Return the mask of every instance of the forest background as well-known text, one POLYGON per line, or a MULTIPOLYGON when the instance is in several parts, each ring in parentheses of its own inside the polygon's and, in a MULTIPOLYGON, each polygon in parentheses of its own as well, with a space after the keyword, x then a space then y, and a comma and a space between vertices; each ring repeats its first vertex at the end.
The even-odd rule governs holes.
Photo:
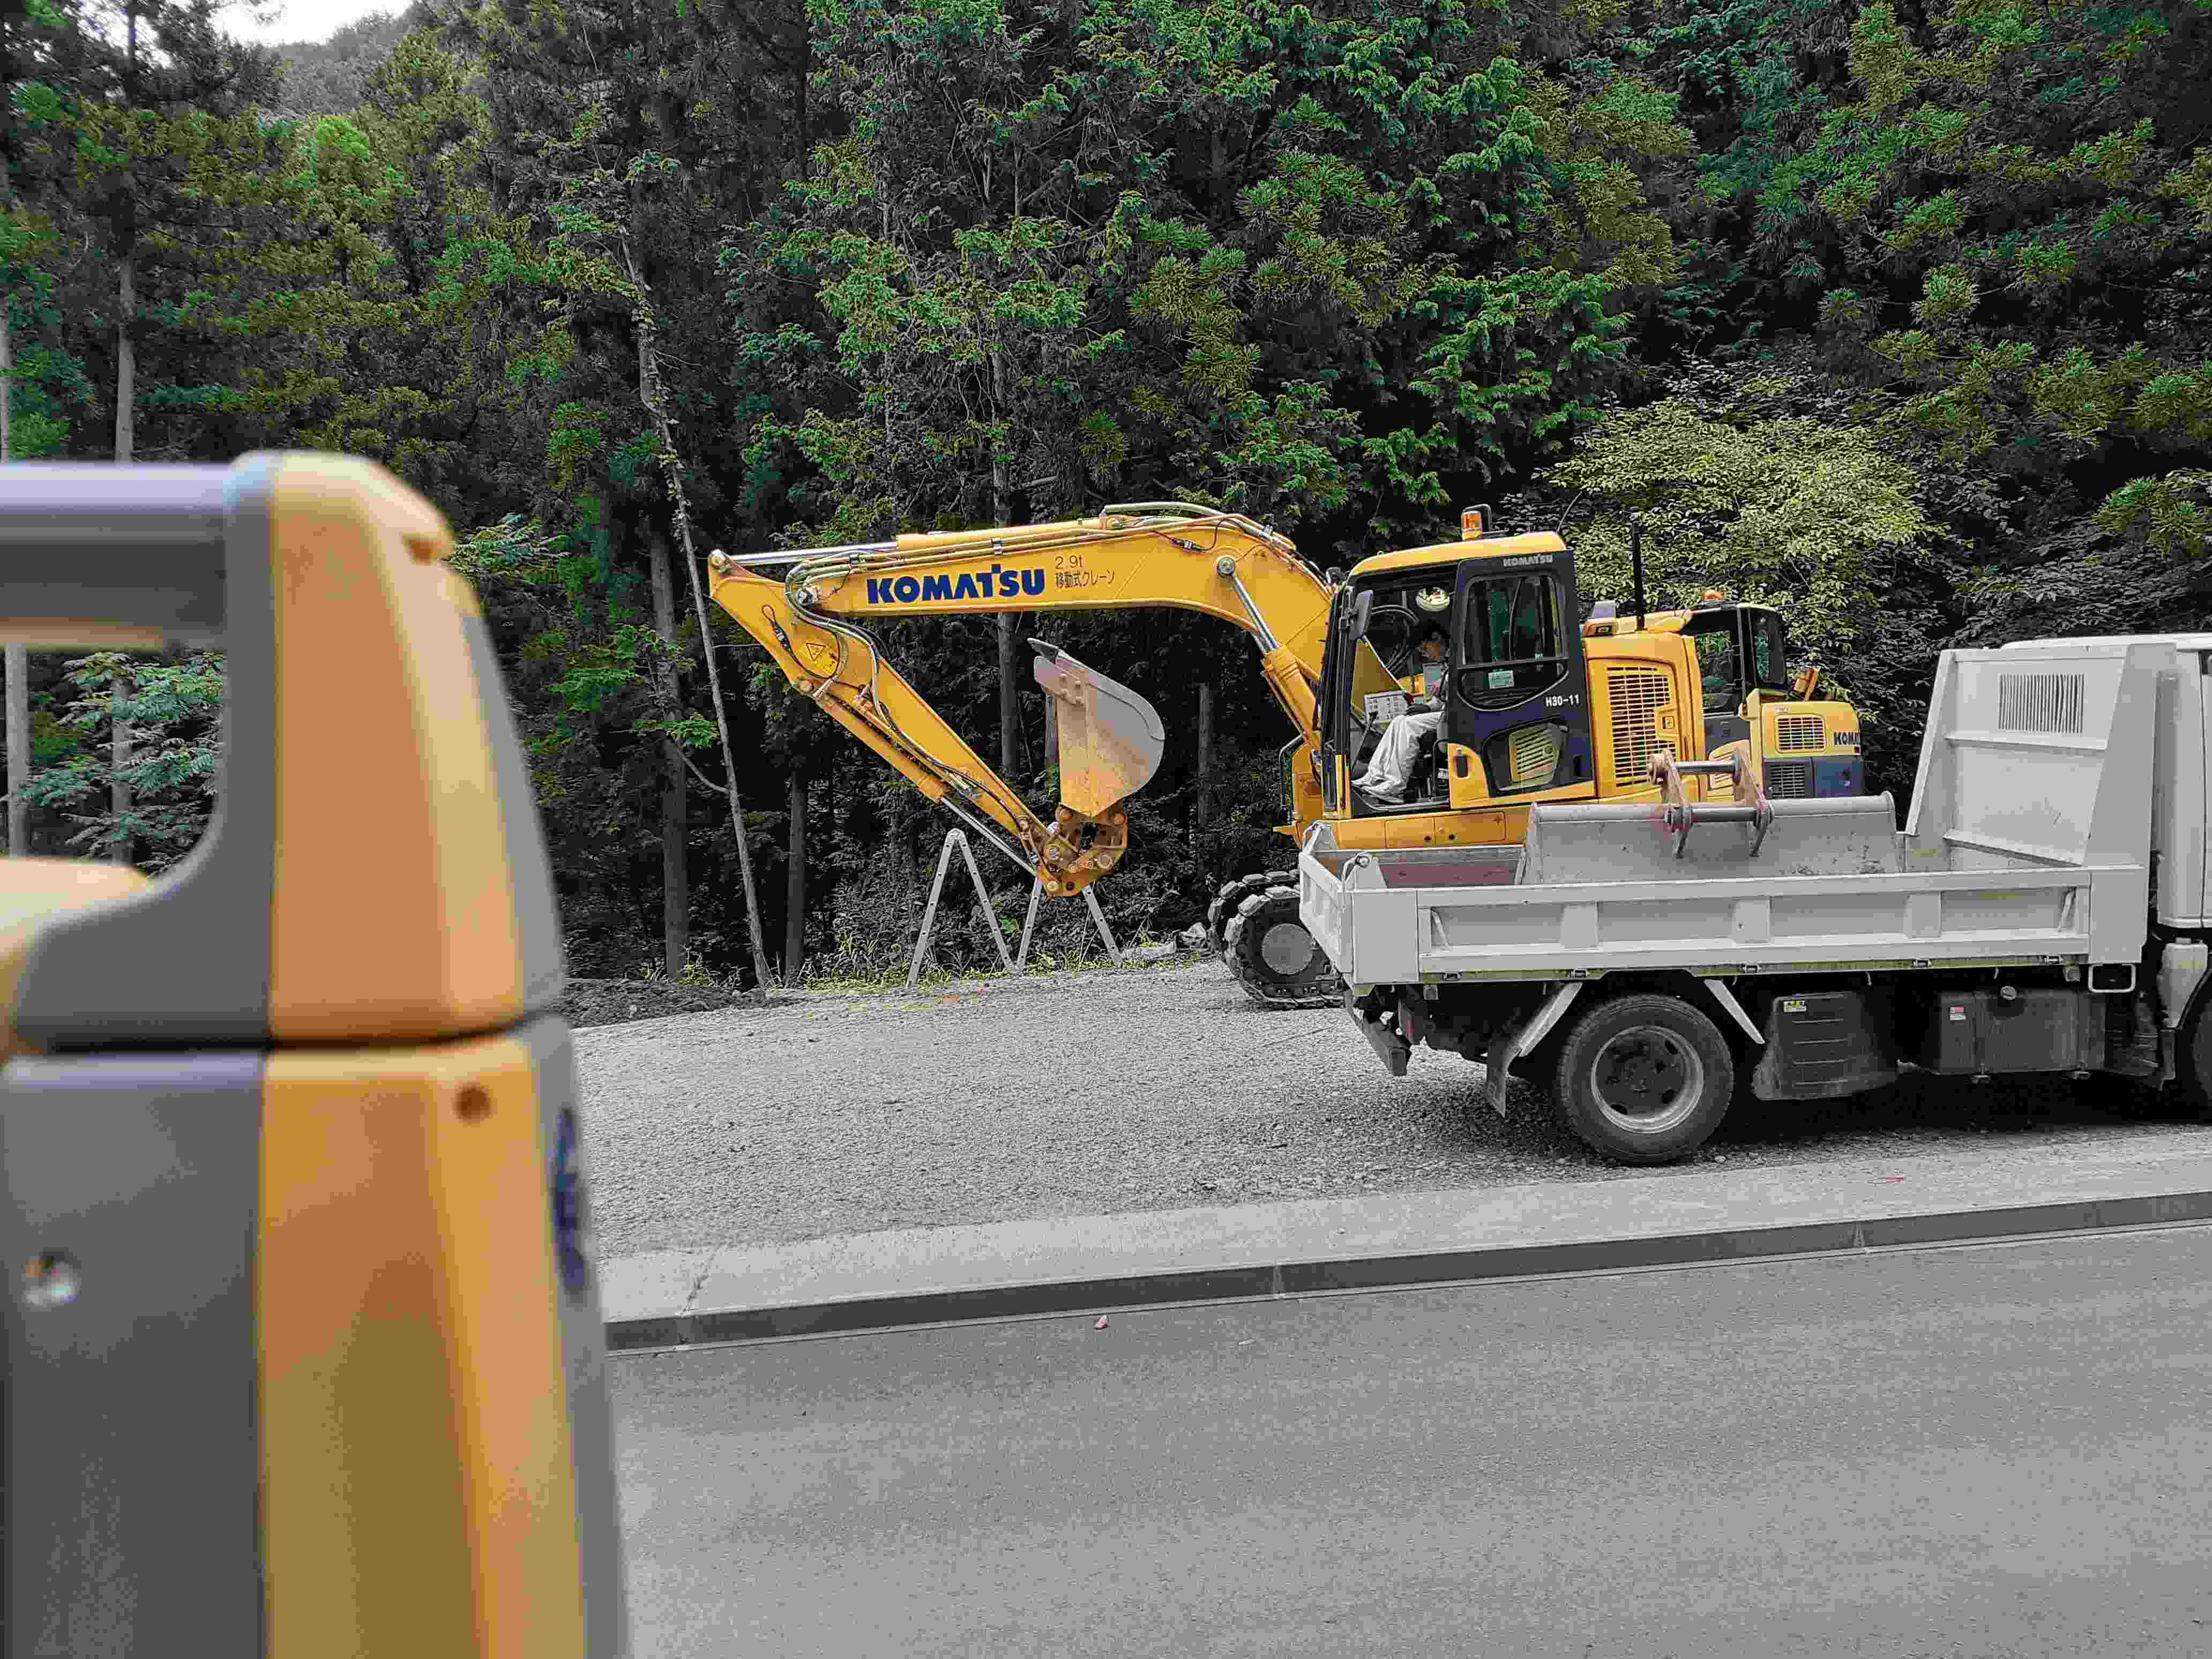
MULTIPOLYGON (((10 457, 226 462, 255 447, 333 448, 381 461, 447 514, 486 605, 526 738, 580 975, 872 974, 903 963, 944 823, 798 696, 727 617, 695 625, 641 359, 647 327, 703 554, 1079 515, 1111 501, 1176 498, 1242 511, 1289 533, 1316 567, 1451 536, 1462 505, 1491 501, 1509 527, 1565 527, 1592 597, 1626 598, 1626 523, 1642 512, 1656 598, 1711 586, 1788 605, 1798 647, 1863 708, 1875 787, 1906 792, 1936 652, 2033 635, 2205 628, 2212 579, 2212 0, 430 0, 304 46, 251 48, 226 37, 211 0, 0 0, 0 270, 10 457), (755 956, 709 701, 705 652, 715 652, 764 924, 755 956)), ((1052 799, 1039 698, 1004 637, 1048 636, 1151 698, 1170 733, 1163 770, 1133 811, 1133 852, 1098 891, 1125 934, 1188 925, 1221 878, 1281 863, 1281 720, 1241 635, 1196 616, 1049 612, 892 629, 912 678, 1040 804, 1052 799)), ((32 780, 19 793, 23 848, 171 863, 204 829, 219 760, 220 658, 30 655, 32 780)))

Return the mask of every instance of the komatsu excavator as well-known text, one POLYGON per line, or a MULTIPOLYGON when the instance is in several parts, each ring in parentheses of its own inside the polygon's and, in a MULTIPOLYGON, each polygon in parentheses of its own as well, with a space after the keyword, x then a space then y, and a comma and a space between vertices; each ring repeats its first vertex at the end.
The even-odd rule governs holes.
MULTIPOLYGON (((1604 604, 1579 619, 1572 553, 1555 533, 1494 534, 1486 508, 1463 514, 1461 540, 1370 556, 1340 578, 1316 570, 1285 536, 1249 518, 1176 501, 1111 506, 1093 518, 1006 528, 905 535, 882 543, 708 557, 713 598, 764 647, 797 689, 1056 895, 1075 894, 1115 866, 1128 845, 1125 802, 1153 776, 1165 732, 1149 702, 1039 640, 1033 675, 1057 708, 1061 803, 1044 819, 962 738, 887 659, 871 624, 920 617, 1080 609, 1184 608, 1243 629, 1260 650, 1259 669, 1296 731, 1285 750, 1287 837, 1327 819, 1340 847, 1380 850, 1518 842, 1533 802, 1660 798, 1650 763, 1662 748, 1682 761, 1724 761, 1741 752, 1754 788, 1777 797, 1860 793, 1859 718, 1846 702, 1808 700, 1818 673, 1785 678, 1786 627, 1778 611, 1712 595, 1697 609, 1628 616, 1604 604), (1419 695, 1442 712, 1438 732, 1422 741, 1402 801, 1381 801, 1352 784, 1389 722, 1419 695), (1449 657, 1423 674, 1419 642, 1441 628, 1449 657)), ((1326 1006, 1340 993, 1336 973, 1299 920, 1294 874, 1277 869, 1224 884, 1208 916, 1215 942, 1248 994, 1267 1005, 1326 1006)), ((1694 797, 1735 788, 1728 777, 1696 775, 1677 782, 1694 797)))

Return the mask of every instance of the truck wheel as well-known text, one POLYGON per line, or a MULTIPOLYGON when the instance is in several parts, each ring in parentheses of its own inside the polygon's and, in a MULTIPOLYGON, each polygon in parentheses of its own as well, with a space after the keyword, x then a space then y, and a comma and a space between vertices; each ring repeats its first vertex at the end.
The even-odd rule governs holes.
POLYGON ((1729 1046, 1711 1020, 1678 997, 1634 994, 1598 1004, 1571 1026, 1559 1050, 1553 1097, 1564 1125, 1590 1146, 1618 1163, 1655 1164, 1677 1160, 1699 1146, 1717 1127, 1733 1099, 1737 1071, 1729 1046))
POLYGON ((1342 994, 1342 981, 1325 953, 1299 919, 1297 888, 1276 884, 1243 900, 1226 932, 1230 969, 1249 996, 1265 1006, 1280 1007, 1319 1007, 1336 1006, 1342 994))
POLYGON ((2175 1103, 2197 1119, 2212 1121, 2212 981, 2208 981, 2193 998, 2176 1032, 2175 1076, 2169 1095, 2175 1103))
POLYGON ((1207 930, 1212 945, 1217 955, 1228 956, 1227 932, 1245 898, 1266 892, 1272 885, 1295 884, 1293 873, 1269 872, 1248 874, 1222 884, 1210 905, 1207 916, 1207 930))

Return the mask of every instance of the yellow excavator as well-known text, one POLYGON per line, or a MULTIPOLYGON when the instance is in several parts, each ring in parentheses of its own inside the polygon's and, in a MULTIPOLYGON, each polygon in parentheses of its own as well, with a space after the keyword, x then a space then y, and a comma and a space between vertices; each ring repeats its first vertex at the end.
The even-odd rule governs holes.
MULTIPOLYGON (((1111 506, 1093 518, 1006 528, 918 534, 838 547, 708 556, 713 598, 764 647, 798 690, 1056 895, 1075 894, 1114 866, 1127 848, 1127 801, 1157 770, 1165 732, 1152 704, 1129 689, 1039 640, 1034 677, 1056 707, 1062 799, 1050 819, 1037 814, 889 662, 871 624, 928 616, 1164 607, 1200 611, 1242 629, 1258 647, 1260 672, 1295 728, 1286 748, 1286 837, 1326 819, 1340 847, 1389 852, 1456 844, 1518 844, 1534 801, 1732 797, 1737 777, 1771 797, 1861 793, 1858 715, 1846 702, 1810 700, 1818 672, 1786 678, 1787 627, 1778 611, 1709 594, 1698 607, 1651 614, 1643 608, 1640 551, 1633 612, 1605 603, 1580 617, 1572 554, 1556 533, 1497 534, 1486 507, 1463 513, 1460 540, 1370 556, 1344 574, 1317 571, 1285 536, 1248 518, 1177 501, 1111 506), (1369 790, 1359 781, 1396 717, 1428 712, 1401 787, 1369 790), (1744 762, 1741 769, 1655 781, 1651 763, 1662 750, 1680 762, 1744 762)), ((1321 1006, 1340 994, 1335 972, 1298 920, 1294 876, 1275 869, 1224 886, 1208 917, 1216 944, 1247 993, 1263 1004, 1321 1006)))

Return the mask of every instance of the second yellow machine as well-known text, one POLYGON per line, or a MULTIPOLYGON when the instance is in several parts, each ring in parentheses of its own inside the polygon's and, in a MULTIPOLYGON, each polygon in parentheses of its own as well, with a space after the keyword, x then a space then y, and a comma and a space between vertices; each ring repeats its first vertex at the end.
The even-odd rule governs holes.
MULTIPOLYGON (((1816 675, 1788 676, 1786 623, 1776 610, 1709 597, 1696 609, 1630 615, 1607 603, 1580 618, 1573 554, 1555 533, 1496 534, 1480 508, 1464 514, 1460 540, 1370 556, 1341 577, 1315 569, 1282 535, 1249 519, 1176 501, 1113 506, 1093 518, 1001 529, 907 535, 879 543, 709 558, 713 595, 817 706, 1059 895, 1077 893, 1116 864, 1128 844, 1125 803, 1158 769, 1165 732, 1149 702, 1039 641, 1036 679, 1057 704, 1062 801, 1049 819, 1032 810, 890 664, 871 624, 919 617, 1075 609, 1180 608, 1220 617, 1255 641, 1261 674, 1295 728, 1286 749, 1286 837, 1325 819, 1340 847, 1376 850, 1519 842, 1534 802, 1658 798, 1650 763, 1662 748, 1682 761, 1724 761, 1740 752, 1771 797, 1861 793, 1858 717, 1846 702, 1809 699, 1816 675)), ((1291 1006, 1334 1002, 1341 988, 1299 917, 1293 873, 1284 868, 1245 875, 1220 890, 1209 918, 1217 946, 1255 1000, 1291 1006)), ((1689 776, 1683 784, 1693 797, 1733 787, 1721 776, 1689 776)))

